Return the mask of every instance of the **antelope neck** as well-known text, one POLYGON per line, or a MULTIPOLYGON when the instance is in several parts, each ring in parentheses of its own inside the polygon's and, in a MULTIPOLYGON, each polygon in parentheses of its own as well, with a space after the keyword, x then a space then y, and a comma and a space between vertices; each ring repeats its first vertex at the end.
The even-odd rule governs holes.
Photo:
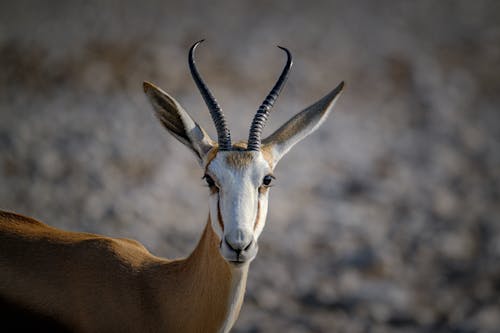
POLYGON ((203 233, 196 247, 189 257, 185 259, 168 263, 164 268, 163 281, 157 281, 167 289, 165 295, 176 298, 176 309, 167 308, 162 311, 175 311, 180 314, 176 324, 168 326, 175 331, 196 332, 212 332, 227 333, 237 319, 243 301, 248 271, 248 264, 241 267, 234 267, 224 260, 219 251, 220 240, 212 228, 210 216, 203 233), (179 274, 175 279, 169 279, 174 269, 179 274))

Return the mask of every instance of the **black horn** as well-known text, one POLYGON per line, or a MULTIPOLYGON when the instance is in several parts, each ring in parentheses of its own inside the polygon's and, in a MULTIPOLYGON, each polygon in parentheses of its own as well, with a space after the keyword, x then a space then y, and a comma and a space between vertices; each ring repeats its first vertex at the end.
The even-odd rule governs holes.
POLYGON ((278 47, 286 52, 287 56, 287 61, 285 66, 281 74, 276 83, 257 111, 252 122, 249 134, 247 150, 252 151, 257 151, 260 149, 261 141, 261 135, 271 109, 274 103, 278 97, 280 92, 286 81, 289 72, 292 65, 292 57, 290 51, 284 47, 278 46, 278 47))
POLYGON ((205 40, 200 40, 191 46, 189 53, 189 65, 192 76, 208 108, 215 125, 217 132, 218 138, 219 150, 230 150, 232 146, 231 141, 230 132, 227 126, 224 115, 219 105, 214 97, 211 93, 201 77, 195 65, 194 54, 195 50, 200 43, 205 40))

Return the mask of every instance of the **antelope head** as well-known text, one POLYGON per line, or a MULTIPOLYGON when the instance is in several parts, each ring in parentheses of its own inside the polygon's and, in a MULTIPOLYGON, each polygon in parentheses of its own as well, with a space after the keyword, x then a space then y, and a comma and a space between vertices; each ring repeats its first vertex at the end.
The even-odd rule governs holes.
POLYGON ((257 111, 250 127, 248 140, 233 144, 222 110, 202 79, 196 67, 194 57, 195 50, 203 40, 194 44, 189 51, 189 66, 194 80, 209 110, 217 131, 217 142, 211 139, 204 129, 198 125, 176 100, 159 88, 149 82, 144 82, 144 90, 153 105, 157 117, 166 129, 177 139, 192 150, 204 172, 204 179, 209 187, 209 205, 211 225, 220 240, 220 253, 224 259, 233 265, 238 266, 248 263, 254 259, 258 250, 258 239, 265 225, 268 206, 269 189, 275 177, 273 171, 281 157, 289 151, 291 147, 318 128, 328 115, 343 88, 343 82, 321 99, 297 114, 267 138, 262 139, 261 135, 271 109, 285 83, 292 64, 291 54, 286 48, 280 47, 286 54, 287 60, 283 70, 276 83, 257 111))

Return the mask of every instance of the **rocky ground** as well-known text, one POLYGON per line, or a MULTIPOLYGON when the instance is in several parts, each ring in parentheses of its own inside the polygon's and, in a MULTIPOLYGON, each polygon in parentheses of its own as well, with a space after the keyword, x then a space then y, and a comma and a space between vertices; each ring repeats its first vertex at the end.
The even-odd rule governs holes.
POLYGON ((176 97, 213 136, 214 131, 205 107, 188 73, 187 48, 200 37, 208 40, 198 49, 199 67, 225 111, 234 136, 245 139, 253 113, 274 82, 284 61, 282 52, 273 46, 280 43, 293 52, 295 63, 287 85, 265 130, 267 134, 345 79, 347 87, 334 113, 315 134, 300 144, 278 165, 276 186, 272 190, 268 221, 260 242, 260 252, 251 269, 246 300, 234 332, 499 332, 500 323, 500 32, 500 5, 497 1, 341 2, 334 1, 242 2, 170 2, 156 0, 143 4, 137 1, 39 2, 0 2, 0 207, 33 216, 58 227, 139 239, 155 254, 173 258, 187 255, 197 242, 208 212, 201 171, 187 149, 165 133, 155 119, 141 88, 143 80, 153 81, 176 97))

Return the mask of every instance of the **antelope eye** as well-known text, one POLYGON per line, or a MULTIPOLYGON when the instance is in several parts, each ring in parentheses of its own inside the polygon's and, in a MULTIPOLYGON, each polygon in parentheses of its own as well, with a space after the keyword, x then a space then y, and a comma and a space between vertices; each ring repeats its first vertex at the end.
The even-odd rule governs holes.
POLYGON ((269 186, 274 178, 272 175, 266 175, 263 179, 263 185, 265 186, 269 186))
POLYGON ((215 182, 212 177, 207 174, 205 174, 203 178, 204 178, 209 187, 211 187, 211 188, 216 186, 215 182))

